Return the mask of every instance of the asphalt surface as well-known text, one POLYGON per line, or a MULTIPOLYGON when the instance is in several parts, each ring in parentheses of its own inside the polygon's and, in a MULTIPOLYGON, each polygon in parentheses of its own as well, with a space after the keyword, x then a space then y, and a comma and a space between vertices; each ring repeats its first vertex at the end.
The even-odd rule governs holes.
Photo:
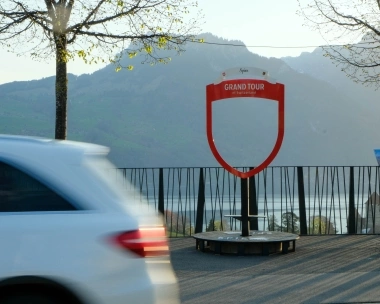
POLYGON ((195 238, 170 238, 171 258, 173 266, 179 281, 182 303, 380 303, 380 236, 374 235, 337 235, 335 236, 302 236, 296 243, 296 251, 285 254, 275 254, 268 256, 244 256, 216 255, 212 253, 203 253, 195 249, 195 238))

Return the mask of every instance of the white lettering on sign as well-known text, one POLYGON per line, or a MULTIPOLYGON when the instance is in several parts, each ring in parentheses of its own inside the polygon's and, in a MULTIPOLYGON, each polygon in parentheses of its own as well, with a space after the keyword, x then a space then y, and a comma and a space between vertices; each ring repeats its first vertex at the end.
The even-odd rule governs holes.
POLYGON ((225 90, 246 90, 247 86, 246 84, 225 84, 225 90))
POLYGON ((249 89, 254 90, 264 90, 264 84, 262 83, 249 83, 248 86, 249 89))
POLYGON ((225 84, 224 88, 227 92, 227 90, 233 91, 240 90, 246 90, 248 87, 248 90, 264 90, 264 84, 262 83, 249 83, 247 84, 243 83, 241 84, 225 84))

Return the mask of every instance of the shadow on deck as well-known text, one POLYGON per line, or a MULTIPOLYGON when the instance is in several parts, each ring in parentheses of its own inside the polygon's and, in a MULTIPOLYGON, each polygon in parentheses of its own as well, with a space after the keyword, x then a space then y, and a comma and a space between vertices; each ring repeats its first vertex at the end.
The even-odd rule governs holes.
POLYGON ((329 235, 327 236, 301 236, 297 243, 297 251, 284 255, 256 256, 237 256, 206 254, 195 250, 195 238, 170 238, 171 256, 173 266, 179 281, 182 303, 380 303, 380 235, 329 235))

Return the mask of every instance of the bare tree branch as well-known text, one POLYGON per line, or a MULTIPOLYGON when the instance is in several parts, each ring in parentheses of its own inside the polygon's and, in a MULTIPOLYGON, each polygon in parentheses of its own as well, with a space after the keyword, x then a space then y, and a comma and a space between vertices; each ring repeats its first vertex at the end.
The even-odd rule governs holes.
POLYGON ((313 0, 311 5, 303 5, 301 0, 298 0, 300 9, 299 14, 304 17, 310 27, 322 33, 326 41, 332 40, 347 41, 342 43, 347 46, 335 46, 323 47, 326 54, 349 77, 356 82, 368 85, 374 85, 380 88, 380 0, 373 1, 354 0, 350 1, 338 0, 313 0))

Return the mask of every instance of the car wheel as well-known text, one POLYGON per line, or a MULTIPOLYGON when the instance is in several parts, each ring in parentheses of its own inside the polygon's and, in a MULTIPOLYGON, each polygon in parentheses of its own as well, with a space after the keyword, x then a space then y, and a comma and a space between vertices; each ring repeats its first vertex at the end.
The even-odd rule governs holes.
POLYGON ((6 296, 0 300, 0 304, 63 304, 63 302, 55 297, 48 295, 41 294, 28 292, 28 293, 15 294, 11 294, 7 296, 6 296))

